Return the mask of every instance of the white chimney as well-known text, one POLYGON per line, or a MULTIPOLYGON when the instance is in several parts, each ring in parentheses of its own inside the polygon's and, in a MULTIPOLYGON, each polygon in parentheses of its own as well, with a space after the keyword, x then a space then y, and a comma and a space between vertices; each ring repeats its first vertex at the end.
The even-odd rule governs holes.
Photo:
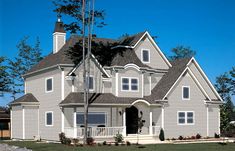
POLYGON ((63 22, 62 23, 60 18, 57 19, 59 20, 55 23, 55 27, 53 35, 53 53, 56 53, 62 48, 66 41, 66 31, 65 33, 63 22))

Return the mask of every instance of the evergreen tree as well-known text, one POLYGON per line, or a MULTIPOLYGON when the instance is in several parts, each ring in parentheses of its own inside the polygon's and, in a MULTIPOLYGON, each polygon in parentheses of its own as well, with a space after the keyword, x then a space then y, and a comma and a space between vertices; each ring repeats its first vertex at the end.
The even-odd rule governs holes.
POLYGON ((8 76, 9 76, 7 71, 7 67, 8 66, 4 65, 4 63, 6 59, 7 58, 1 57, 0 58, 0 96, 3 96, 4 92, 8 92, 9 90, 9 85, 10 81, 8 76))
POLYGON ((40 45, 39 39, 37 38, 34 46, 29 45, 28 42, 29 37, 24 37, 17 45, 18 52, 18 56, 8 62, 8 69, 10 81, 10 92, 14 100, 16 98, 16 94, 24 92, 23 88, 24 82, 22 75, 24 75, 28 70, 32 68, 32 66, 36 64, 42 59, 40 45))
POLYGON ((169 57, 170 60, 174 60, 182 58, 190 58, 196 55, 196 51, 192 50, 190 47, 178 46, 176 47, 171 50, 173 54, 173 55, 169 57))

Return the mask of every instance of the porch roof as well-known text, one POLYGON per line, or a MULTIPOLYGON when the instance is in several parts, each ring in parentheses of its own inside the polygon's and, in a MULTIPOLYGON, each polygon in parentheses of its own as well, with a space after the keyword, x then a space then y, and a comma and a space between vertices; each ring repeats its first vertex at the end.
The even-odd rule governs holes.
POLYGON ((32 93, 28 93, 15 100, 9 103, 9 105, 22 104, 22 103, 31 104, 36 104, 34 103, 38 104, 39 102, 32 93))
MULTIPOLYGON (((105 104, 103 105, 108 104, 113 105, 111 104, 122 105, 131 105, 136 102, 135 101, 139 100, 143 100, 148 102, 151 105, 156 105, 160 103, 160 101, 158 101, 148 100, 144 98, 124 97, 117 97, 110 93, 90 93, 89 96, 89 103, 92 104, 101 104, 99 105, 105 104)), ((84 93, 82 92, 71 92, 60 104, 61 106, 68 105, 74 105, 78 104, 79 105, 84 103, 84 93)))

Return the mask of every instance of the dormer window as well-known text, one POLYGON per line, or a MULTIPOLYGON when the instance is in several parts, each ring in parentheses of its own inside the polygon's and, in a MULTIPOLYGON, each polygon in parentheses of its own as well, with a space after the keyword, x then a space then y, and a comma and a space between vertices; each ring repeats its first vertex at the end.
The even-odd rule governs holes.
POLYGON ((90 91, 93 91, 94 89, 94 77, 93 76, 89 76, 89 79, 87 76, 87 85, 90 91), (88 84, 88 80, 89 82, 89 87, 88 84))
POLYGON ((142 55, 141 53, 142 58, 142 62, 145 63, 150 63, 150 50, 146 49, 142 49, 142 55))
POLYGON ((138 91, 139 84, 138 83, 138 78, 123 77, 122 78, 122 91, 138 91))

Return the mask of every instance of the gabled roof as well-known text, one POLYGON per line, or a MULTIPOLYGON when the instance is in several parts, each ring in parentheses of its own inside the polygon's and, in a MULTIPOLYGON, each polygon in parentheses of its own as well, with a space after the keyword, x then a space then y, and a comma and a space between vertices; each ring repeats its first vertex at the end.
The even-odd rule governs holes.
POLYGON ((179 77, 185 69, 187 65, 187 64, 191 58, 186 58, 182 59, 178 59, 174 61, 171 62, 172 66, 168 71, 161 79, 156 86, 152 89, 151 93, 152 95, 148 97, 152 97, 152 99, 158 100, 162 100, 167 93, 174 84, 179 77))
MULTIPOLYGON (((96 104, 110 104, 125 105, 129 105, 136 101, 137 100, 141 100, 144 98, 124 97, 117 97, 110 93, 89 93, 89 103, 96 104)), ((69 105, 78 104, 82 104, 84 103, 83 99, 84 97, 83 92, 72 92, 59 104, 62 105, 69 105)), ((153 100, 146 100, 151 104, 157 104, 160 103, 153 100)))
POLYGON ((34 96, 32 93, 28 93, 19 98, 11 102, 10 105, 18 104, 25 103, 39 103, 39 102, 34 96))

